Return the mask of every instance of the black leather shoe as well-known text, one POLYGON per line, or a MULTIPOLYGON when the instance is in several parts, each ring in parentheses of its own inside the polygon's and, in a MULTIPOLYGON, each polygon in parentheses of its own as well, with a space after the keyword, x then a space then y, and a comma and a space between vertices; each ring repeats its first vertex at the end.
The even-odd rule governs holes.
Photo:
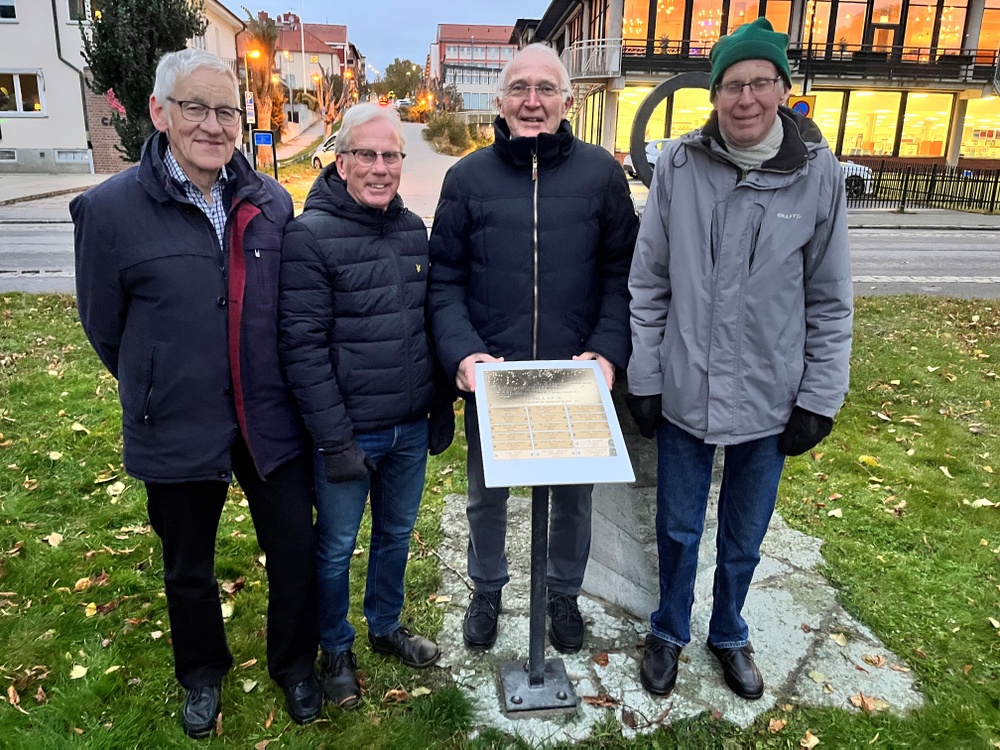
POLYGON ((322 685, 323 696, 326 702, 330 702, 344 709, 354 708, 360 703, 361 689, 357 679, 356 672, 357 666, 355 656, 351 650, 337 652, 321 652, 321 672, 320 677, 322 685))
POLYGON ((549 638, 554 648, 563 653, 573 653, 579 651, 582 646, 584 637, 584 623, 577 602, 577 597, 557 592, 549 591, 547 597, 547 609, 550 619, 549 638))
POLYGON ((314 674, 310 674, 307 678, 289 687, 283 687, 286 700, 286 707, 293 720, 300 725, 308 724, 316 720, 321 713, 323 702, 323 691, 314 674))
POLYGON ((424 668, 432 666, 440 658, 440 651, 437 645, 425 637, 413 634, 405 628, 400 627, 386 636, 374 636, 369 631, 368 640, 373 650, 377 653, 389 655, 396 657, 405 665, 414 668, 424 668))
POLYGON ((489 648, 496 642, 498 626, 498 618, 501 606, 501 591, 494 592, 474 591, 472 595, 470 604, 465 614, 463 624, 463 636, 466 645, 473 648, 489 648))
POLYGON ((652 694, 664 696, 670 694, 675 687, 678 671, 678 665, 682 647, 651 634, 647 634, 640 672, 640 681, 644 688, 652 694))
POLYGON ((764 690, 763 680, 752 656, 754 652, 752 646, 748 644, 741 648, 719 648, 708 642, 708 648, 717 658, 722 666, 725 681, 732 691, 740 697, 749 700, 756 700, 762 697, 764 690))
POLYGON ((204 738, 210 735, 216 725, 216 720, 220 712, 221 685, 217 684, 188 690, 182 709, 181 720, 184 731, 190 737, 197 739, 204 738))

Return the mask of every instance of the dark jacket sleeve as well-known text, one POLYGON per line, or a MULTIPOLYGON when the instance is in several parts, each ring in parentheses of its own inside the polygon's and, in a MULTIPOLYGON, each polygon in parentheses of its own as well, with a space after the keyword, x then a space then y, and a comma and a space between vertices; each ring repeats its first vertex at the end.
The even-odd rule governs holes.
POLYGON ((600 218, 601 232, 598 254, 598 272, 601 300, 598 321, 587 343, 587 350, 600 354, 623 370, 627 367, 631 351, 631 338, 629 326, 629 305, 628 278, 639 224, 624 172, 616 163, 612 162, 610 176, 607 183, 604 207, 600 218))
POLYGON ((467 303, 471 257, 470 236, 471 227, 465 198, 461 192, 458 178, 453 167, 445 177, 435 216, 429 244, 430 264, 428 299, 428 312, 433 340, 441 363, 449 379, 454 380, 460 362, 470 354, 487 351, 486 346, 472 324, 467 303))
POLYGON ((294 395, 307 428, 316 446, 323 451, 343 448, 354 440, 353 425, 347 413, 331 361, 329 334, 335 315, 332 290, 332 270, 325 265, 314 235, 296 219, 286 226, 282 247, 279 300, 279 352, 286 379, 294 395))
POLYGON ((74 239, 77 304, 83 329, 100 359, 114 377, 118 378, 119 348, 124 329, 127 306, 127 296, 120 281, 118 251, 113 230, 105 212, 94 207, 89 195, 83 194, 74 199, 69 206, 74 225, 74 239))

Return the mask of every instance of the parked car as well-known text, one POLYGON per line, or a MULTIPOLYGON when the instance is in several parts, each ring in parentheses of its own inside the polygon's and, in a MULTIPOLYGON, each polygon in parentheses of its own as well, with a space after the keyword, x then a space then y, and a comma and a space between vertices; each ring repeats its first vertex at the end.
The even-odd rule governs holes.
POLYGON ((874 189, 873 171, 868 167, 849 161, 840 163, 845 180, 847 198, 856 200, 873 193, 874 189))
POLYGON ((312 164, 315 169, 320 170, 336 159, 335 146, 337 135, 336 133, 327 138, 316 150, 312 157, 312 164))
MULTIPOLYGON (((645 153, 647 159, 651 167, 655 167, 656 161, 659 155, 666 147, 670 143, 670 139, 654 139, 646 142, 645 153)), ((627 153, 624 159, 623 166, 626 173, 630 178, 636 178, 637 174, 631 157, 631 153, 627 153)))
POLYGON ((408 98, 397 99, 395 105, 397 109, 404 108, 412 106, 412 101, 408 98))

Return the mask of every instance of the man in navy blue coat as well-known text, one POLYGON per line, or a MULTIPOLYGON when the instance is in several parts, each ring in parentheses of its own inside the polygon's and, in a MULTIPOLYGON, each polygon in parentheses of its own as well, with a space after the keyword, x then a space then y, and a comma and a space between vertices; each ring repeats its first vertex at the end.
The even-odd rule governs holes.
POLYGON ((311 463, 301 420, 281 374, 277 346, 278 275, 283 228, 292 216, 292 200, 276 182, 255 172, 235 147, 242 123, 236 77, 219 58, 196 49, 165 54, 158 66, 149 112, 157 131, 146 141, 140 163, 73 200, 78 304, 82 326, 102 362, 119 381, 126 471, 146 484, 150 524, 162 541, 165 586, 177 678, 187 693, 180 719, 192 738, 210 735, 220 711, 221 680, 234 661, 227 645, 214 566, 216 534, 233 474, 246 494, 269 577, 267 648, 269 674, 284 690, 290 715, 298 723, 312 722, 321 712, 322 696, 315 674, 317 631, 311 463))

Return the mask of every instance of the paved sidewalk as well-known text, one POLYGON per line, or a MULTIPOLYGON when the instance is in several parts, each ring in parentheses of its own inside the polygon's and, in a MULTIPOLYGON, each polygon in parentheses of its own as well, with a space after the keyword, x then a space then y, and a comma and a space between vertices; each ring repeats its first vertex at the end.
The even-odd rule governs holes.
POLYGON ((279 143, 276 149, 279 162, 283 162, 296 156, 308 148, 319 138, 325 134, 323 119, 319 119, 304 130, 295 137, 285 142, 279 143))

